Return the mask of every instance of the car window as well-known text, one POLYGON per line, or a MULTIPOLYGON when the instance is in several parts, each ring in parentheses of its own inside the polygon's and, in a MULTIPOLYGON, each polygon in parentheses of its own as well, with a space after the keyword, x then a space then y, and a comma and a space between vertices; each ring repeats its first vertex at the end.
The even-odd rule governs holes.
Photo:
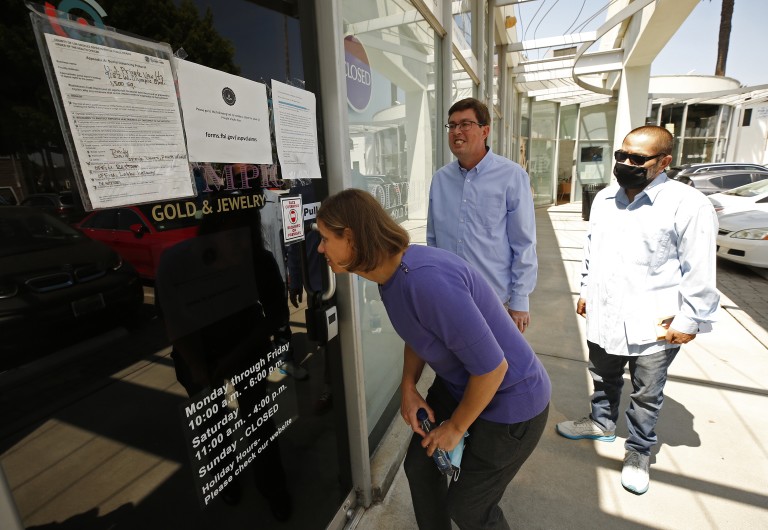
POLYGON ((139 216, 133 210, 125 208, 118 209, 117 230, 130 230, 130 226, 134 224, 140 224, 146 228, 145 224, 139 216))
POLYGON ((723 186, 723 177, 712 177, 708 179, 706 179, 702 182, 705 183, 709 184, 709 186, 717 188, 722 188, 723 186))
POLYGON ((750 174, 746 173, 739 173, 727 175, 722 177, 722 188, 726 189, 730 189, 747 184, 751 183, 751 179, 750 174))
POLYGON ((768 172, 761 172, 759 173, 753 173, 752 176, 752 181, 754 182, 758 182, 762 180, 768 179, 768 172))
POLYGON ((16 196, 12 189, 8 187, 0 187, 0 197, 6 202, 3 204, 12 205, 16 205, 17 203, 16 196))
POLYGON ((82 224, 82 228, 111 230, 115 229, 117 225, 117 210, 103 210, 95 213, 82 224))
POLYGON ((73 206, 74 204, 73 195, 70 193, 62 193, 59 197, 59 199, 62 205, 67 206, 73 206))
POLYGON ((768 192, 768 179, 741 186, 737 188, 725 192, 723 194, 744 197, 751 197, 768 192))
POLYGON ((22 204, 27 206, 42 207, 48 207, 53 206, 51 202, 48 198, 44 197, 30 197, 25 199, 22 204))
POLYGON ((0 213, 0 256, 10 256, 62 245, 68 245, 83 238, 83 235, 59 220, 42 213, 20 215, 12 213, 6 216, 0 213))

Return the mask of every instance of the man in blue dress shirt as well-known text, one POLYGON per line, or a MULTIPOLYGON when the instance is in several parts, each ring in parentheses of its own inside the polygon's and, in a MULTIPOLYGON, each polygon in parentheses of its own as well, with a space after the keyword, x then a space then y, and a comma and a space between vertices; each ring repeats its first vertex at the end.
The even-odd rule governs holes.
POLYGON ((480 271, 492 286, 520 331, 524 333, 530 322, 528 297, 536 285, 537 273, 536 240, 534 209, 529 176, 521 166, 492 152, 486 143, 490 130, 490 114, 486 105, 473 97, 457 101, 449 110, 447 128, 450 150, 457 159, 437 171, 431 184, 427 225, 427 244, 451 251, 464 259, 480 271))

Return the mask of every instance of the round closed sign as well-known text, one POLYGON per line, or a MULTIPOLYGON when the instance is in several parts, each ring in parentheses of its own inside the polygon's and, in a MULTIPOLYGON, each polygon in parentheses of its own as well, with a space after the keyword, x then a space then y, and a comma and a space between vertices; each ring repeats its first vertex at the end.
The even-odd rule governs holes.
POLYGON ((355 36, 349 34, 344 40, 347 95, 348 103, 355 111, 361 112, 365 110, 370 102, 372 91, 372 80, 370 63, 368 57, 362 44, 355 36))

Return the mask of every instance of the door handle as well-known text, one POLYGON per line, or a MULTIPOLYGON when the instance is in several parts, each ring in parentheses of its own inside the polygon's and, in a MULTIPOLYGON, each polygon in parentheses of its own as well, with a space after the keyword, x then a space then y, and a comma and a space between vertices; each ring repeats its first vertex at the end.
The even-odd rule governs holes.
MULTIPOLYGON (((330 300, 335 294, 336 286, 336 282, 335 275, 331 268, 326 264, 327 275, 328 281, 328 289, 321 294, 321 300, 326 301, 330 300)), ((318 229, 317 223, 312 223, 311 228, 313 231, 317 231, 318 229)))

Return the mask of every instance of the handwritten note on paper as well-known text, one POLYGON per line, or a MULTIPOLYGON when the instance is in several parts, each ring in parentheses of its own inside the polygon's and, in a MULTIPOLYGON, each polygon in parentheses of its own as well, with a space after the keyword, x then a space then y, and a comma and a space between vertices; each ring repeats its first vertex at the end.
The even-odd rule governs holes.
POLYGON ((169 60, 157 57, 47 34, 46 38, 64 107, 91 207, 100 208, 159 201, 192 196, 193 192, 181 119, 169 60))

